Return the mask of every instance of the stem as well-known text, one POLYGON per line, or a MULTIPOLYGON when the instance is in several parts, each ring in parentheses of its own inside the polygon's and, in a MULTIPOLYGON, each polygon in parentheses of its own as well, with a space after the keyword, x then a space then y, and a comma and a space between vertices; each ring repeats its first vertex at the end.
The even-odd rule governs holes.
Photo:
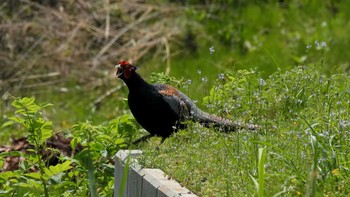
POLYGON ((43 166, 45 166, 42 159, 41 158, 41 152, 40 154, 41 148, 41 144, 39 144, 38 136, 35 133, 35 128, 33 127, 33 123, 32 118, 36 118, 35 117, 31 117, 30 119, 30 115, 27 109, 27 107, 22 104, 22 107, 25 111, 26 116, 25 117, 29 123, 29 126, 28 130, 34 137, 34 147, 36 156, 38 160, 38 165, 39 171, 41 176, 40 177, 41 180, 43 185, 44 193, 45 197, 49 197, 48 189, 46 184, 46 180, 44 178, 44 173, 43 166))

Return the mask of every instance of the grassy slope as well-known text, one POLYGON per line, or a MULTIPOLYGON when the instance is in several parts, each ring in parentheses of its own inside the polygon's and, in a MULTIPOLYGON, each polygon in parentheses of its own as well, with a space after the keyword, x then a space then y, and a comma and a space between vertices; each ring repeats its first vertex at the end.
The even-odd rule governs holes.
POLYGON ((349 154, 350 150, 349 131, 350 95, 348 91, 349 83, 349 76, 339 74, 328 77, 317 71, 312 67, 299 67, 285 73, 277 72, 261 83, 258 73, 240 72, 228 75, 226 83, 218 82, 217 92, 210 97, 211 111, 236 120, 247 121, 261 125, 261 129, 257 132, 242 131, 237 133, 225 134, 218 133, 213 129, 207 129, 195 124, 191 124, 189 129, 176 134, 156 149, 154 143, 147 146, 146 155, 143 160, 146 166, 159 167, 189 188, 200 196, 224 196, 228 194, 235 196, 245 196, 256 192, 251 176, 257 178, 258 172, 258 148, 266 148, 267 155, 265 165, 266 175, 264 176, 265 184, 264 191, 267 197, 282 192, 289 195, 305 195, 308 186, 310 191, 314 190, 318 195, 325 194, 332 196, 345 196, 350 190, 348 183, 349 177, 349 154), (317 177, 308 177, 314 165, 317 170, 317 177), (309 184, 315 178, 316 185, 309 184))

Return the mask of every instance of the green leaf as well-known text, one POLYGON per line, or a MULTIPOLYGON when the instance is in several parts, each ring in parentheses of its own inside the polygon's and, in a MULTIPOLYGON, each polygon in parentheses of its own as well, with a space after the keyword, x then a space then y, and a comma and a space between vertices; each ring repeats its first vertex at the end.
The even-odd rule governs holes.
POLYGON ((14 173, 17 171, 8 171, 0 173, 0 179, 5 180, 9 180, 11 178, 17 178, 19 177, 17 173, 14 173))
POLYGON ((49 178, 52 180, 57 184, 61 183, 62 181, 62 177, 64 174, 62 171, 61 173, 57 173, 59 174, 54 175, 51 177, 49 178))
POLYGON ((27 106, 27 108, 30 113, 34 113, 38 112, 41 108, 41 107, 35 104, 30 104, 32 105, 27 106))
POLYGON ((81 142, 81 138, 79 137, 75 137, 70 141, 70 145, 72 149, 75 149, 77 145, 81 142))
POLYGON ((0 157, 9 157, 7 156, 17 157, 21 156, 24 154, 20 151, 11 151, 7 152, 4 152, 0 153, 0 157))
MULTIPOLYGON (((56 166, 51 166, 48 168, 44 168, 44 172, 46 177, 49 178, 53 178, 53 176, 55 176, 59 174, 72 168, 71 163, 72 165, 72 161, 67 160, 67 161, 63 162, 65 163, 54 165, 56 166)), ((58 177, 57 177, 55 178, 60 178, 58 177)))
POLYGON ((42 108, 44 108, 54 106, 53 104, 49 103, 44 103, 46 104, 42 104, 41 107, 42 108))
POLYGON ((266 154, 266 149, 264 148, 259 148, 259 154, 258 167, 259 179, 259 183, 258 196, 260 197, 264 196, 264 190, 265 168, 264 169, 266 154))
POLYGON ((98 150, 96 151, 103 150, 104 149, 104 145, 98 141, 94 142, 90 142, 90 146, 91 150, 98 150))
POLYGON ((0 127, 1 129, 14 124, 16 122, 12 121, 8 121, 6 122, 0 127))
POLYGON ((25 97, 21 99, 20 100, 20 101, 23 105, 28 106, 34 103, 35 99, 34 97, 28 98, 29 97, 25 97))
POLYGON ((25 121, 23 118, 15 116, 13 116, 9 118, 11 120, 16 123, 18 123, 23 124, 25 121))
POLYGON ((120 138, 116 140, 113 142, 117 145, 124 143, 126 141, 122 138, 120 138))
POLYGON ((259 184, 257 180, 250 174, 249 175, 253 181, 257 192, 258 194, 259 188, 259 184))
MULTIPOLYGON (((34 191, 34 190, 41 193, 43 191, 42 189, 42 185, 41 181, 39 181, 31 179, 27 179, 27 183, 23 182, 18 182, 20 183, 15 184, 15 186, 22 187, 21 189, 26 189, 24 190, 28 189, 34 191)), ((40 193, 36 194, 39 195, 39 194, 40 193)))
POLYGON ((40 136, 42 141, 44 142, 49 138, 52 136, 52 122, 48 121, 44 123, 41 127, 41 136, 40 136))
POLYGON ((57 174, 63 172, 72 168, 71 163, 72 165, 72 161, 65 161, 65 162, 61 164, 57 164, 56 166, 51 166, 49 167, 50 171, 54 174, 57 174))
POLYGON ((52 171, 48 168, 44 167, 46 168, 43 168, 43 169, 45 176, 47 179, 54 175, 54 173, 52 173, 52 171))
POLYGON ((107 135, 100 134, 102 135, 98 135, 96 138, 97 141, 101 141, 106 140, 104 141, 109 140, 111 139, 111 136, 107 135))
POLYGON ((41 175, 40 172, 31 172, 33 173, 24 174, 25 176, 40 180, 41 179, 41 175))

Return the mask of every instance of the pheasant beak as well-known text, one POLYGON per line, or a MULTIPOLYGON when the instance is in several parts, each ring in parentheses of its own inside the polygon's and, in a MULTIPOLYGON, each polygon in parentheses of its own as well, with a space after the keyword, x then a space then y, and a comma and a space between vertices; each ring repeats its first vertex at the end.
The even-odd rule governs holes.
POLYGON ((122 68, 120 64, 118 64, 114 67, 118 70, 117 71, 116 75, 119 79, 120 77, 120 76, 124 74, 124 69, 122 68))

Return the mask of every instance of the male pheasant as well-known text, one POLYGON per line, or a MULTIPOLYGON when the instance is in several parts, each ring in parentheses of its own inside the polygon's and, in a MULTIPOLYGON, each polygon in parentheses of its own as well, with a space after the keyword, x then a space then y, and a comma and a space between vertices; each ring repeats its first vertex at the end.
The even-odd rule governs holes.
POLYGON ((193 101, 183 93, 177 89, 169 85, 161 84, 148 84, 136 71, 137 68, 126 61, 120 61, 116 67, 117 71, 116 73, 117 77, 123 80, 129 89, 128 104, 131 111, 138 123, 151 134, 145 136, 134 142, 134 144, 156 135, 162 137, 162 142, 174 132, 185 127, 187 125, 183 123, 189 120, 195 121, 207 127, 217 127, 222 131, 229 132, 244 128, 251 129, 255 129, 254 125, 243 126, 230 120, 206 113, 198 108, 193 101))

